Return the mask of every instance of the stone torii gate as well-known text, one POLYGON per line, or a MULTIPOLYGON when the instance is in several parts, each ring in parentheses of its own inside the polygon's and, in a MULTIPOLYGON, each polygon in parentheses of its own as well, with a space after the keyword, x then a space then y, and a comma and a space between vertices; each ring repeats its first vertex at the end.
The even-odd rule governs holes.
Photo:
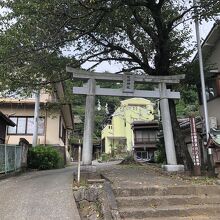
POLYGON ((168 84, 172 84, 179 83, 181 79, 185 79, 185 75, 161 76, 139 75, 135 75, 131 73, 118 74, 106 73, 89 72, 84 70, 67 67, 66 71, 72 74, 73 78, 83 80, 88 82, 82 86, 84 87, 73 87, 73 94, 82 94, 86 95, 86 99, 85 120, 84 127, 83 142, 82 161, 83 165, 92 165, 92 152, 93 148, 92 137, 94 125, 95 99, 96 95, 112 96, 133 97, 152 98, 156 98, 160 100, 160 104, 164 137, 166 154, 167 160, 167 164, 163 167, 168 171, 178 171, 184 169, 183 165, 177 165, 176 155, 173 136, 168 99, 180 99, 180 93, 171 91, 165 86, 168 84), (96 81, 110 81, 119 82, 123 83, 123 88, 119 89, 101 88, 97 84, 96 86, 96 81), (141 83, 154 83, 158 84, 158 88, 153 91, 143 90, 138 90, 134 89, 135 82, 140 84, 141 83))

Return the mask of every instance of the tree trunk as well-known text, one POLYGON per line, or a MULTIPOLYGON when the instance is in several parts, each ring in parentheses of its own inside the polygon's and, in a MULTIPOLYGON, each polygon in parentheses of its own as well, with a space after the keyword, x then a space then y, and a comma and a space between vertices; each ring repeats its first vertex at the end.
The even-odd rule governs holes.
POLYGON ((190 155, 187 147, 184 140, 184 135, 183 135, 179 125, 179 123, 177 119, 175 104, 174 100, 171 100, 170 98, 169 102, 171 118, 172 126, 173 130, 175 147, 176 151, 177 161, 178 164, 184 164, 186 170, 188 170, 192 171, 193 169, 193 163, 192 159, 190 155))

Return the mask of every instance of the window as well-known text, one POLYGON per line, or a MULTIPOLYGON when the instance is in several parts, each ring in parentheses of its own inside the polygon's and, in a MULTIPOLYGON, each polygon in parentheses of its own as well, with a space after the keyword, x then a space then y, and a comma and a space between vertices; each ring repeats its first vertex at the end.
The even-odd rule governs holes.
MULTIPOLYGON (((205 81, 206 86, 205 90, 206 96, 207 101, 211 100, 219 96, 220 94, 220 82, 219 78, 209 78, 211 79, 206 79, 206 83, 205 81)), ((199 99, 201 105, 202 103, 202 96, 201 85, 198 86, 199 92, 199 99)))
MULTIPOLYGON (((27 134, 33 134, 34 128, 34 118, 32 117, 28 117, 27 120, 27 134)), ((39 118, 38 123, 38 134, 43 134, 44 132, 44 118, 40 117, 42 118, 39 118)))
POLYGON ((17 118, 17 133, 20 134, 25 134, 26 132, 26 118, 24 117, 25 118, 21 117, 19 118, 17 118))
POLYGON ((149 130, 148 129, 146 130, 135 130, 135 134, 134 132, 135 138, 135 142, 148 142, 148 143, 157 141, 157 131, 155 130, 151 130, 153 129, 149 130))
POLYGON ((211 79, 213 80, 208 80, 206 83, 206 96, 207 100, 213 99, 213 98, 217 97, 217 90, 216 79, 211 79))
POLYGON ((30 135, 32 133, 33 135, 34 127, 34 118, 27 118, 27 130, 30 135))
MULTIPOLYGON (((13 134, 16 135, 32 135, 34 130, 34 117, 10 117, 10 118, 16 125, 15 127, 11 127, 11 126, 8 127, 8 131, 7 133, 11 135, 13 134)), ((44 118, 42 117, 40 117, 38 123, 38 133, 39 135, 43 135, 44 133, 44 118)))
MULTIPOLYGON (((13 126, 8 126, 8 134, 16 134, 16 132, 17 126, 11 127, 13 126)), ((17 117, 10 117, 11 120, 16 124, 17 124, 17 117)))

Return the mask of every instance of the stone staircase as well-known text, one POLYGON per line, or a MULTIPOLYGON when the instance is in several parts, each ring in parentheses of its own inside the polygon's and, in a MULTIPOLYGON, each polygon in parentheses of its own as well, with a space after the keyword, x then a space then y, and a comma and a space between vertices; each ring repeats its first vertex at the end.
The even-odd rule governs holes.
POLYGON ((220 220, 220 186, 216 185, 205 186, 201 185, 186 185, 182 186, 153 187, 133 188, 114 188, 114 194, 115 194, 119 212, 122 219, 129 220, 134 220, 138 219, 147 220, 204 220, 209 219, 216 220, 220 220))

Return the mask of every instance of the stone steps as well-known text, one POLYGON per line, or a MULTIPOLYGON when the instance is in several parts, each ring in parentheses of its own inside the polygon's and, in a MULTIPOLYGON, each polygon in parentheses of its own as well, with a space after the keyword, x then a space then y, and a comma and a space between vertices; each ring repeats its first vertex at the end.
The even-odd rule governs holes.
POLYGON ((154 208, 166 206, 180 205, 185 204, 192 205, 213 204, 220 204, 220 196, 209 196, 201 195, 203 196, 187 195, 173 195, 169 196, 143 196, 135 197, 137 196, 125 197, 118 197, 116 198, 118 205, 119 208, 124 207, 134 207, 134 203, 136 208, 138 207, 147 208, 145 207, 154 208))
POLYGON ((211 204, 212 205, 192 205, 174 206, 170 206, 155 208, 123 208, 119 209, 120 214, 122 219, 127 219, 132 217, 134 219, 140 219, 156 217, 158 218, 160 217, 164 219, 167 219, 167 217, 189 217, 198 216, 198 215, 206 217, 213 216, 215 217, 220 216, 220 206, 211 204))
MULTIPOLYGON (((152 217, 151 219, 151 217, 147 218, 143 218, 140 220, 219 220, 220 218, 220 217, 216 216, 217 217, 210 217, 198 215, 199 216, 183 217, 158 217, 159 218, 155 217, 156 218, 152 217)), ((138 220, 135 218, 126 218, 126 220, 138 220)))
POLYGON ((208 185, 210 186, 204 185, 195 185, 191 186, 189 185, 186 185, 182 186, 177 186, 157 187, 145 187, 139 188, 141 187, 133 188, 115 188, 114 191, 116 197, 136 196, 155 196, 178 195, 220 195, 220 186, 218 185, 208 185))
POLYGON ((162 187, 156 186, 139 188, 141 187, 131 188, 115 188, 114 191, 120 215, 122 219, 131 220, 137 219, 148 220, 160 220, 199 220, 214 219, 212 220, 220 219, 220 186, 216 185, 184 185, 182 186, 172 186, 162 187))

